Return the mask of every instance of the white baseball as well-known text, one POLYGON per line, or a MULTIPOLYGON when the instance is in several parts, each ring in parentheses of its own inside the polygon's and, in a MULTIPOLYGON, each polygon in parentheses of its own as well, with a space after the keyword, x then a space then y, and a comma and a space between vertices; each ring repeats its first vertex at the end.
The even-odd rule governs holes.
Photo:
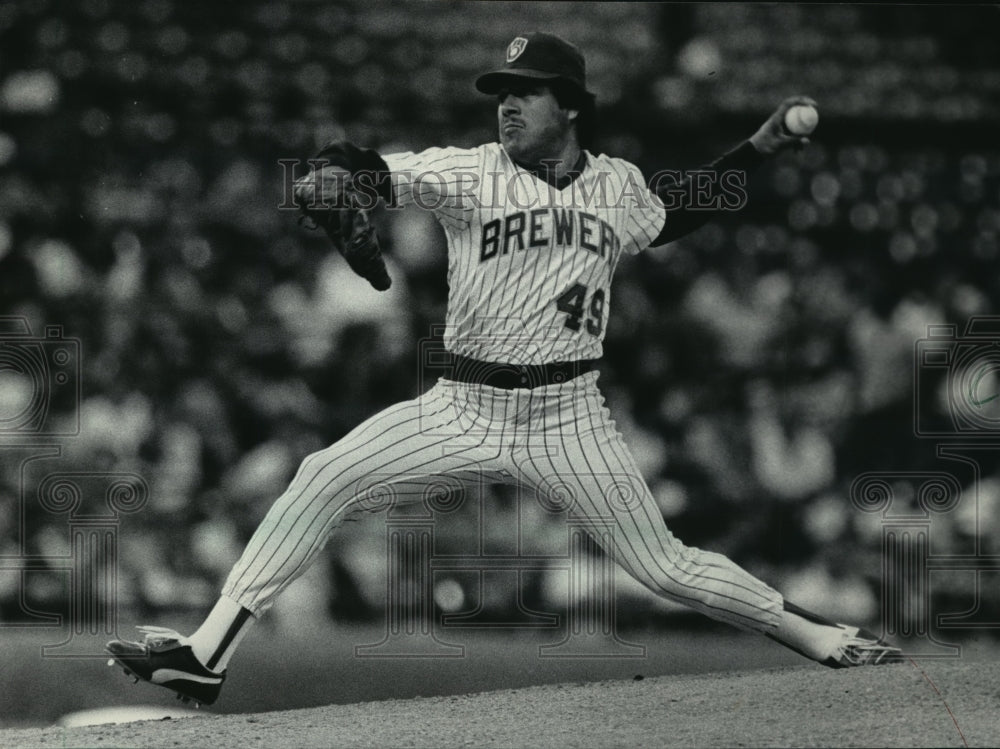
POLYGON ((814 130, 818 123, 818 112, 816 108, 810 105, 796 105, 789 108, 786 113, 784 119, 785 126, 789 133, 801 136, 808 135, 814 130))

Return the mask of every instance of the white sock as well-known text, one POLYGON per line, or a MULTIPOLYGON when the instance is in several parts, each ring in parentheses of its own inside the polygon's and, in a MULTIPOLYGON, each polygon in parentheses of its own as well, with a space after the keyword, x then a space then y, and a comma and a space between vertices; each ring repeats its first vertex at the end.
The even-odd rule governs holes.
POLYGON ((202 664, 211 670, 218 672, 225 670, 230 659, 237 647, 256 621, 251 612, 232 599, 222 595, 204 622, 195 633, 188 638, 192 647, 194 654, 202 664))
POLYGON ((829 625, 813 622, 795 613, 785 610, 782 614, 782 621, 772 637, 818 661, 823 661, 832 656, 844 640, 844 630, 836 625, 829 625))

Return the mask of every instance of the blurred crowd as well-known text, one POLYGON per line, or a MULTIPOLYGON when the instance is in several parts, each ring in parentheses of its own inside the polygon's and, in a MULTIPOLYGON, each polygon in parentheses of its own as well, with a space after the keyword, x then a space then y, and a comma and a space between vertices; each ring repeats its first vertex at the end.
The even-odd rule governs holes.
MULTIPOLYGON (((751 176, 749 205, 674 243, 621 263, 614 289, 600 382, 621 430, 635 453, 670 527, 687 543, 725 552, 802 603, 871 620, 879 616, 883 517, 851 505, 851 482, 865 471, 950 470, 915 426, 915 409, 949 429, 948 366, 926 373, 915 399, 915 347, 931 325, 955 325, 956 346, 971 317, 993 315, 1000 292, 996 267, 1000 229, 1000 55, 995 42, 1000 13, 992 7, 735 4, 502 3, 271 0, 205 3, 176 0, 20 0, 0 6, 0 315, 25 321, 39 339, 49 325, 80 341, 79 398, 61 395, 44 374, 36 385, 52 407, 42 421, 18 422, 32 396, 8 352, 24 339, 0 339, 0 555, 57 558, 70 554, 66 523, 35 501, 37 478, 4 446, 16 443, 59 444, 61 455, 39 468, 136 474, 149 483, 149 502, 119 524, 118 585, 122 602, 137 609, 199 609, 209 604, 246 539, 305 455, 334 441, 371 413, 422 391, 436 376, 420 356, 444 316, 446 260, 442 235, 428 215, 415 211, 376 213, 395 284, 381 295, 352 275, 321 234, 298 226, 295 211, 281 210, 290 159, 306 159, 328 139, 343 138, 387 152, 494 139, 493 102, 471 87, 475 74, 498 64, 506 44, 519 30, 557 31, 582 47, 599 104, 598 150, 628 158, 647 171, 694 168, 747 137, 785 96, 804 92, 820 102, 821 126, 805 149, 782 153, 751 176)), ((378 616, 385 587, 385 526, 376 517, 345 530, 288 603, 342 616, 378 616)), ((486 488, 437 525, 438 542, 451 553, 477 553, 476 543, 512 549, 516 529, 557 553, 565 552, 565 527, 505 492, 486 488)), ((980 482, 962 473, 963 503, 933 520, 934 553, 996 553, 997 460, 984 452, 980 482)), ((17 618, 22 588, 41 611, 58 607, 62 588, 49 577, 0 569, 0 617, 17 618)), ((486 592, 465 579, 445 585, 439 605, 453 612, 486 600, 500 611, 515 601, 514 584, 486 592)), ((530 606, 552 608, 560 572, 531 586, 530 606)), ((971 602, 977 574, 960 572, 948 584, 960 607, 971 602)), ((657 604, 622 580, 621 592, 641 615, 657 604)))

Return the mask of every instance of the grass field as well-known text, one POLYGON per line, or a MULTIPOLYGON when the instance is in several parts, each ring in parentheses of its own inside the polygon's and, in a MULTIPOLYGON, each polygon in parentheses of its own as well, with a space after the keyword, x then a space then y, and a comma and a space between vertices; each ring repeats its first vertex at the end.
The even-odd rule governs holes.
POLYGON ((41 635, 19 632, 4 651, 1 747, 261 746, 422 746, 575 747, 634 746, 991 746, 1000 745, 1000 653, 992 641, 969 641, 958 660, 914 660, 891 667, 832 671, 817 666, 761 637, 714 629, 700 633, 628 632, 622 637, 645 648, 644 658, 540 658, 539 647, 559 641, 559 634, 512 633, 508 630, 464 631, 450 639, 466 648, 459 658, 357 658, 353 647, 379 641, 379 629, 333 628, 302 632, 294 641, 259 626, 235 658, 222 697, 211 709, 183 710, 168 692, 145 684, 132 685, 119 670, 105 668, 103 661, 40 658, 41 635), (111 707, 118 719, 162 718, 116 725, 69 727, 54 725, 68 713, 111 707))

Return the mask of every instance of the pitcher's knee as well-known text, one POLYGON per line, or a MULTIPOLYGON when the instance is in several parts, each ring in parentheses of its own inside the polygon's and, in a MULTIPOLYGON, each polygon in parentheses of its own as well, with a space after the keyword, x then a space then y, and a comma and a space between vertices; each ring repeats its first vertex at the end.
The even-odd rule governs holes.
POLYGON ((371 474, 371 461, 353 452, 345 454, 338 442, 323 450, 311 454, 303 459, 294 482, 314 482, 326 487, 328 491, 358 490, 357 484, 364 482, 372 483, 373 479, 368 478, 371 474))
POLYGON ((295 476, 275 504, 280 506, 297 508, 301 511, 314 511, 318 507, 332 504, 338 506, 350 500, 356 492, 355 487, 363 478, 363 474, 354 475, 349 466, 337 465, 338 461, 330 459, 321 451, 304 458, 295 476))

